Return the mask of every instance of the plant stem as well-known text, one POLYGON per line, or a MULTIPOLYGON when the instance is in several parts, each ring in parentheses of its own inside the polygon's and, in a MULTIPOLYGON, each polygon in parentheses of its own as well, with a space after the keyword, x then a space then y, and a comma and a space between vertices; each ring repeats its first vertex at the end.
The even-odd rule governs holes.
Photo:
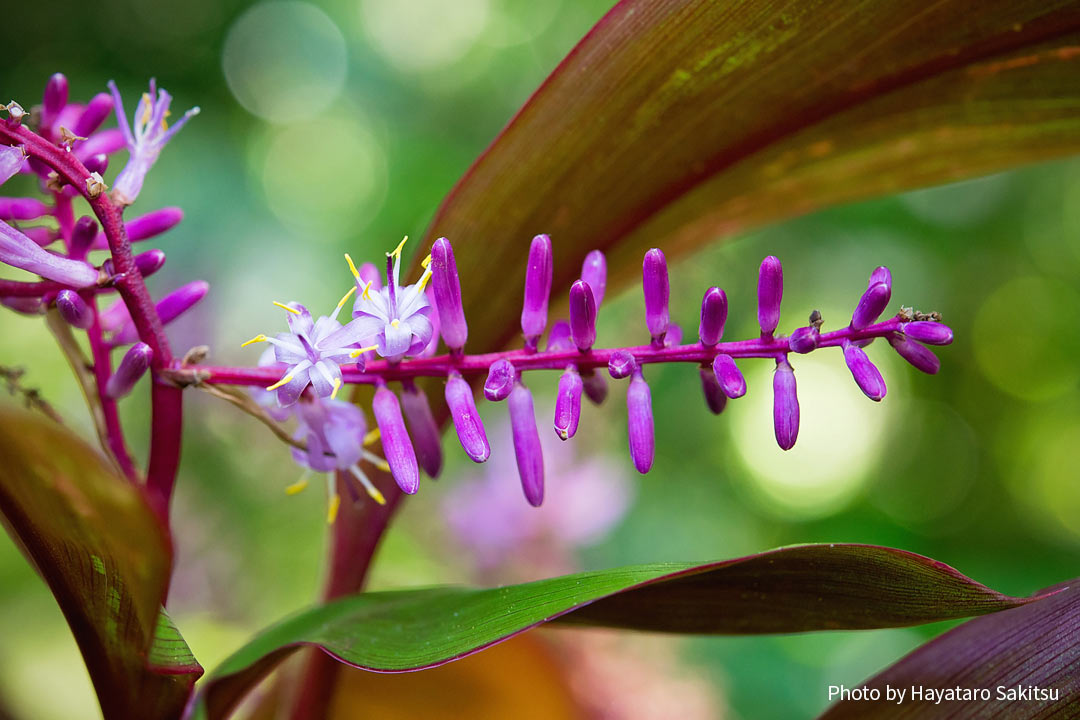
POLYGON ((104 422, 105 441, 114 458, 126 477, 137 484, 140 479, 126 447, 116 401, 104 394, 106 384, 112 372, 109 347, 105 344, 96 302, 92 297, 83 295, 93 314, 93 323, 87 331, 91 351, 97 396, 97 402, 101 408, 104 422))

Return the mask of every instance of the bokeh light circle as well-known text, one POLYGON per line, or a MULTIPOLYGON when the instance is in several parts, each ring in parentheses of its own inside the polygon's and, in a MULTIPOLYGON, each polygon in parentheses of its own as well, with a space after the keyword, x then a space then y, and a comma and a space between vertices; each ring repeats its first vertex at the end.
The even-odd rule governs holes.
POLYGON ((1001 390, 1021 399, 1039 401, 1051 399, 1075 387, 1080 376, 1080 366, 1075 332, 1061 330, 1062 326, 1080 316, 1080 293, 1059 280, 1045 277, 1027 276, 1011 280, 994 291, 983 303, 976 315, 973 336, 977 361, 984 375, 1001 390))
POLYGON ((343 35, 333 21, 319 8, 308 3, 289 0, 274 0, 253 6, 235 21, 227 34, 222 55, 222 66, 228 86, 238 101, 250 112, 272 122, 297 121, 323 110, 342 92, 346 71, 346 50, 343 35))
MULTIPOLYGON (((770 361, 749 361, 742 363, 749 390, 745 397, 732 402, 746 404, 739 422, 728 423, 740 459, 749 472, 742 474, 763 508, 775 515, 791 519, 807 519, 827 516, 843 508, 862 488, 881 447, 888 426, 891 406, 889 396, 880 404, 868 400, 856 386, 839 352, 822 351, 809 356, 792 356, 800 404, 800 428, 797 444, 787 452, 779 450, 774 436, 772 378, 774 366, 770 361)), ((870 356, 888 379, 888 366, 871 347, 870 356)))
POLYGON ((359 6, 359 24, 374 48, 398 69, 410 72, 421 72, 435 69, 455 62, 465 55, 484 32, 491 13, 490 0, 397 0, 390 2, 383 0, 362 0, 359 6))

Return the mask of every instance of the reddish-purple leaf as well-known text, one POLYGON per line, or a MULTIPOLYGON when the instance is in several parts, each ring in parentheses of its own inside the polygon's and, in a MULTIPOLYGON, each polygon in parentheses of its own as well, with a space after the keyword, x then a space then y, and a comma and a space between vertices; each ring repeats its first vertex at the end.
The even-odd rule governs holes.
POLYGON ((828 709, 821 720, 845 720, 909 718, 932 720, 951 718, 998 720, 1062 720, 1080 717, 1080 579, 1045 591, 1054 593, 1034 603, 991 616, 974 619, 944 634, 916 650, 886 670, 856 687, 878 690, 881 700, 845 700, 828 709), (953 689, 981 692, 970 699, 945 699, 944 692, 953 689), (886 687, 906 691, 903 702, 887 701, 886 687), (913 688, 919 689, 919 698, 913 698, 913 688))
POLYGON ((161 607, 171 567, 171 542, 140 490, 114 472, 96 452, 67 430, 39 416, 6 408, 0 410, 0 521, 49 586, 69 624, 85 660, 106 720, 137 718, 168 720, 179 717, 195 681, 203 671, 161 607))

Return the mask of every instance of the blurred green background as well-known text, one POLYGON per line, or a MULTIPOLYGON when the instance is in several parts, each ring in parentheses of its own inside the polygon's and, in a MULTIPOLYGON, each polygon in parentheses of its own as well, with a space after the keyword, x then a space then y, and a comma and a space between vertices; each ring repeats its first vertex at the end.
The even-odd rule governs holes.
MULTIPOLYGON (((799 443, 786 454, 771 439, 769 363, 744 363, 750 391, 717 419, 706 412, 693 367, 665 366, 649 372, 657 421, 658 458, 649 476, 637 477, 626 455, 621 386, 603 408, 585 408, 582 436, 556 451, 566 474, 603 473, 627 507, 604 536, 573 543, 551 523, 483 567, 446 521, 454 489, 488 472, 516 485, 507 441, 495 445, 492 469, 473 466, 449 437, 445 478, 410 499, 379 553, 372 584, 377 587, 475 581, 513 581, 568 570, 654 561, 727 558, 791 543, 845 541, 882 544, 927 554, 1005 593, 1026 594, 1077 574, 1080 539, 1080 362, 1080 162, 1068 161, 827 211, 716 245, 672 269, 672 316, 692 336, 703 288, 718 283, 730 296, 729 339, 755 335, 754 289, 760 257, 775 253, 785 264, 786 293, 781 329, 789 332, 819 307, 829 329, 845 323, 873 267, 884 263, 894 271, 894 303, 941 311, 957 335, 937 377, 921 376, 878 342, 868 351, 889 382, 889 396, 876 406, 858 392, 837 351, 794 360, 803 412, 799 443)), ((69 74, 73 100, 87 99, 113 77, 130 98, 153 76, 175 96, 174 113, 197 103, 204 110, 165 151, 132 212, 179 204, 187 214, 183 225, 146 246, 165 248, 170 262, 150 283, 157 295, 195 277, 212 283, 208 300, 169 329, 176 349, 209 343, 217 363, 253 363, 258 355, 238 343, 282 324, 270 300, 298 300, 315 309, 332 307, 350 282, 341 254, 373 258, 406 234, 419 236, 442 196, 560 59, 611 4, 603 0, 323 0, 319 2, 190 0, 175 6, 138 0, 106 0, 88 7, 52 3, 9 7, 0 93, 30 107, 53 71, 69 74)), ((325 540, 324 501, 319 485, 294 498, 282 492, 299 474, 283 448, 261 425, 194 391, 189 398, 184 462, 175 503, 178 564, 171 605, 175 620, 208 670, 245 640, 247 635, 317 596, 325 540)), ((686 717, 785 718, 809 716, 825 706, 828 684, 856 683, 945 628, 928 628, 763 638, 613 639, 604 633, 549 632, 556 643, 580 644, 593 667, 595 697, 642 696, 644 682, 620 688, 598 647, 620 641, 620 660, 653 680, 652 703, 602 702, 610 717, 663 717, 678 699, 686 717)), ((0 703, 25 718, 99 718, 74 642, 47 590, 5 536, 0 541, 0 703)), ((88 419, 75 385, 42 322, 4 311, 0 316, 0 365, 26 367, 27 377, 87 437, 88 419)), ((644 334, 639 289, 606 299, 601 315, 601 343, 638 343, 644 334)), ((146 406, 139 392, 122 404, 133 448, 145 448, 146 406)), ((483 524, 507 510, 478 486, 469 499, 483 524)), ((549 423, 555 376, 533 381, 542 428, 549 423)), ((569 483, 548 498, 589 513, 597 509, 569 483)), ((486 405, 481 413, 497 429, 502 409, 486 405)))

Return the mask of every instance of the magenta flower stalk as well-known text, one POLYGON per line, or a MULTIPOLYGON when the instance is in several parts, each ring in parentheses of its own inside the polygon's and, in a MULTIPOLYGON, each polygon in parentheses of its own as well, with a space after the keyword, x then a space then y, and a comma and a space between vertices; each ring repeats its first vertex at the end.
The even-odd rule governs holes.
POLYGON ((390 389, 383 385, 375 391, 372 408, 380 433, 384 454, 392 475, 399 488, 406 494, 415 494, 419 488, 419 468, 416 454, 405 424, 398 398, 390 389))
POLYGON ((435 420, 426 395, 412 380, 402 382, 401 405, 410 431, 419 465, 430 478, 437 478, 442 468, 441 432, 435 420))
POLYGON ((560 379, 556 399, 554 421, 555 432, 562 440, 566 440, 574 436, 579 425, 581 412, 581 401, 583 390, 583 381, 575 366, 571 365, 566 368, 560 379))
POLYGON ((467 381, 457 371, 451 371, 445 390, 445 397, 458 438, 467 455, 475 462, 483 464, 490 456, 490 447, 482 421, 477 410, 472 390, 467 381))
POLYGON ((432 278, 431 283, 437 309, 442 338, 451 352, 460 353, 465 345, 468 333, 461 296, 460 282, 451 245, 447 238, 439 238, 433 245, 431 255, 432 278))
POLYGON ((191 118, 200 112, 198 106, 188 110, 170 129, 165 123, 172 97, 163 89, 157 90, 155 81, 151 79, 148 93, 144 93, 137 106, 130 125, 125 114, 122 99, 114 81, 109 81, 108 86, 112 94, 119 126, 130 154, 128 163, 115 180, 112 195, 116 202, 122 206, 132 205, 139 195, 147 174, 157 160, 162 149, 191 118))
POLYGON ((759 269, 758 296, 758 318, 762 337, 771 337, 778 326, 780 314, 780 309, 783 292, 783 273, 780 261, 775 256, 768 256, 762 262, 759 269))
POLYGON ((122 397, 130 393, 136 383, 149 369, 153 353, 150 347, 143 343, 137 343, 126 352, 116 371, 109 379, 105 388, 105 396, 115 399, 122 397))
POLYGON ((653 464, 655 452, 655 437, 650 390, 645 380, 640 367, 635 367, 627 391, 628 433, 630 452, 633 463, 638 472, 644 474, 648 473, 653 464))
POLYGON ((722 338, 728 312, 727 297, 722 289, 715 287, 711 287, 706 292, 702 301, 699 329, 699 339, 702 344, 708 346, 716 345, 722 338))
POLYGON ((538 347, 539 338, 543 333, 547 323, 549 297, 551 289, 553 266, 551 238, 542 234, 534 237, 530 246, 526 275, 523 308, 521 316, 521 325, 527 347, 533 349, 538 347))
POLYGON ((669 326, 669 310, 668 306, 670 291, 666 259, 661 250, 654 248, 646 252, 643 264, 643 290, 645 302, 646 324, 654 345, 662 348, 669 326))
POLYGON ((535 418, 532 393, 518 380, 515 384, 508 398, 508 402, 516 461, 524 494, 528 502, 535 507, 539 507, 543 502, 544 490, 544 464, 540 440, 535 418))

